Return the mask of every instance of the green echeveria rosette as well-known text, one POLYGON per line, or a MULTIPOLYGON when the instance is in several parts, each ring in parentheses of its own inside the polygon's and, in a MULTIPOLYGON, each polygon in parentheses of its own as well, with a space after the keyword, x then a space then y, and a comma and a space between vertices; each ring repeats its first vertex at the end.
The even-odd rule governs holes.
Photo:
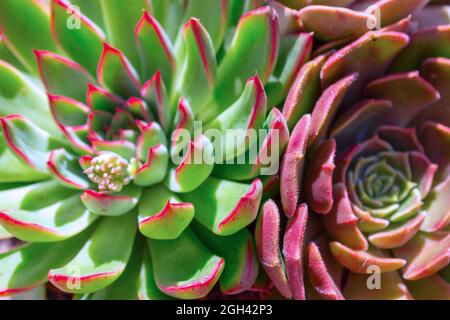
POLYGON ((300 21, 300 28, 314 32, 316 47, 313 57, 300 71, 285 101, 283 112, 292 131, 280 172, 280 202, 286 217, 282 217, 275 201, 269 200, 263 205, 256 229, 256 243, 259 259, 281 295, 287 298, 304 299, 450 299, 449 269, 450 253, 450 174, 450 45, 449 6, 433 5, 433 1, 392 1, 343 1, 342 7, 309 5, 301 1, 279 1, 301 10, 291 10, 273 2, 278 11, 300 21), (370 4, 381 12, 381 30, 363 32, 362 22, 366 23, 370 4), (331 19, 337 12, 340 19, 331 19))
POLYGON ((276 12, 270 7, 254 7, 255 1, 218 1, 112 0, 94 1, 72 0, 80 12, 67 1, 1 0, 0 7, 2 38, 0 45, 0 108, 1 122, 0 157, 0 236, 4 239, 14 237, 24 241, 24 246, 0 254, 0 296, 28 291, 48 280, 62 291, 79 294, 80 299, 116 299, 203 298, 218 283, 223 294, 235 294, 262 287, 256 281, 259 271, 252 235, 247 228, 256 218, 264 190, 276 190, 276 176, 260 176, 265 165, 261 158, 271 149, 270 142, 276 133, 279 140, 276 151, 281 155, 290 135, 283 115, 274 106, 284 99, 299 69, 309 58, 312 46, 312 34, 289 32, 279 24, 276 12), (251 153, 247 131, 265 129, 267 134, 257 142, 257 154, 251 153), (194 129, 195 120, 201 120, 204 129, 214 129, 221 134, 214 145, 210 137, 194 129), (239 130, 237 149, 227 145, 226 129, 239 130), (253 158, 248 164, 220 164, 217 159, 232 160, 243 154, 253 158), (183 139, 182 131, 191 133, 191 140, 183 139), (181 153, 180 162, 171 161, 181 153))

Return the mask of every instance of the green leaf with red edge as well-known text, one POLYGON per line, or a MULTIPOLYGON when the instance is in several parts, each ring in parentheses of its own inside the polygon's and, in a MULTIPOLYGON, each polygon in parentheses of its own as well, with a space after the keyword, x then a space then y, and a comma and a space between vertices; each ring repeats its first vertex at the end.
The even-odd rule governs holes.
POLYGON ((21 71, 26 71, 25 66, 23 66, 21 62, 18 60, 7 46, 5 37, 2 35, 0 35, 0 60, 1 60, 10 64, 21 71))
POLYGON ((118 279, 110 285, 103 289, 90 294, 78 295, 74 297, 78 300, 138 300, 139 296, 140 276, 141 266, 143 262, 143 255, 144 249, 147 250, 146 245, 142 239, 136 238, 131 255, 125 269, 118 279))
POLYGON ((137 25, 135 31, 135 36, 140 55, 143 78, 148 79, 159 70, 161 73, 166 85, 170 86, 171 81, 175 68, 175 63, 173 50, 171 41, 158 21, 149 14, 146 11, 137 25))
POLYGON ((221 275, 224 268, 224 259, 209 252, 200 241, 192 230, 188 228, 181 234, 179 238, 172 240, 148 240, 151 255, 154 269, 154 275, 158 288, 164 293, 173 297, 184 299, 197 299, 205 297, 215 285, 221 275))
POLYGON ((121 50, 138 70, 140 69, 140 64, 138 50, 133 36, 135 28, 144 11, 151 12, 151 2, 148 0, 130 0, 125 2, 121 0, 101 0, 102 12, 107 33, 112 45, 121 50))
POLYGON ((172 109, 174 104, 178 103, 179 97, 182 97, 188 100, 195 115, 199 113, 207 106, 211 99, 211 95, 216 79, 216 75, 217 63, 214 48, 210 36, 198 19, 192 18, 183 27, 183 36, 182 55, 180 55, 177 67, 177 73, 174 85, 175 94, 171 98, 170 106, 172 109))
POLYGON ((106 37, 101 29, 97 25, 84 15, 74 7, 70 3, 65 0, 52 0, 51 5, 51 22, 52 34, 58 43, 70 57, 88 70, 92 75, 96 75, 97 65, 102 52, 103 46, 103 42, 106 41, 106 37))
POLYGON ((268 104, 270 107, 275 106, 284 100, 302 66, 309 60, 311 54, 313 42, 313 33, 299 33, 301 34, 288 35, 284 36, 281 41, 277 63, 272 75, 274 79, 269 79, 268 83, 265 86, 268 98, 268 104))
POLYGON ((48 51, 40 51, 36 50, 35 52, 41 79, 45 86, 48 93, 61 96, 66 96, 82 102, 86 101, 86 93, 89 82, 94 82, 95 80, 89 75, 85 69, 76 63, 68 59, 48 51), (66 82, 70 79, 70 85, 66 82))
POLYGON ((184 0, 174 0, 170 1, 162 0, 152 0, 152 13, 159 23, 163 26, 169 37, 174 42, 180 30, 180 26, 183 22, 182 21, 184 13, 185 8, 185 4, 184 0))
POLYGON ((257 252, 259 260, 263 268, 281 295, 288 299, 292 299, 292 291, 287 278, 284 262, 280 250, 280 214, 277 206, 273 200, 269 200, 263 205, 256 224, 255 233, 255 239, 257 252))
POLYGON ((17 159, 13 152, 9 149, 5 140, 2 133, 0 131, 0 183, 19 182, 30 182, 44 180, 48 178, 48 174, 39 172, 32 168, 27 164, 17 159))
POLYGON ((95 229, 89 239, 75 257, 63 266, 58 268, 52 269, 48 272, 48 278, 51 283, 64 292, 79 293, 89 293, 98 291, 108 286, 118 279, 125 269, 131 254, 136 233, 137 228, 136 213, 131 211, 130 213, 119 217, 104 217, 95 225, 95 229), (114 241, 115 245, 111 246, 114 241))
POLYGON ((58 181, 63 185, 69 188, 78 189, 82 190, 87 189, 90 185, 89 181, 86 175, 82 171, 77 158, 68 152, 64 149, 54 149, 50 154, 47 163, 49 173, 58 181))
POLYGON ((108 43, 104 43, 103 50, 98 66, 97 73, 97 78, 100 84, 109 89, 113 92, 124 98, 128 98, 130 96, 139 96, 141 84, 137 72, 120 50, 111 47, 108 43))
POLYGON ((86 209, 80 200, 78 195, 74 195, 69 198, 45 208, 36 211, 16 210, 4 210, 0 211, 0 222, 7 231, 15 237, 23 241, 34 242, 58 242, 73 237, 90 226, 98 216, 91 213, 86 209))
POLYGON ((219 115, 205 127, 205 133, 211 141, 214 141, 214 147, 216 163, 224 163, 234 158, 238 158, 246 152, 252 144, 257 143, 257 136, 263 125, 266 116, 267 106, 267 97, 259 77, 256 75, 248 80, 240 98, 231 106, 219 115))
POLYGON ((200 135, 188 144, 185 154, 178 160, 172 156, 172 161, 176 162, 176 166, 170 169, 164 181, 165 186, 171 190, 171 191, 183 193, 192 191, 198 187, 211 175, 214 165, 214 151, 213 146, 208 138, 204 135, 200 135))
POLYGON ((265 7, 256 9, 245 14, 241 17, 233 39, 225 57, 221 62, 217 74, 217 81, 215 87, 215 99, 220 111, 223 110, 233 103, 241 93, 247 79, 256 73, 260 75, 263 84, 267 83, 268 79, 275 67, 278 55, 279 39, 279 30, 278 21, 275 12, 270 7, 265 7))
POLYGON ((143 193, 138 209, 139 213, 139 229, 141 233, 147 237, 154 239, 165 240, 175 239, 179 237, 184 230, 188 227, 194 216, 195 209, 191 203, 183 203, 176 195, 159 185, 151 188, 146 189, 143 193))
POLYGON ((238 158, 234 159, 232 164, 222 163, 216 164, 214 167, 213 175, 221 178, 240 181, 252 179, 261 175, 272 175, 277 173, 279 168, 280 160, 289 141, 289 131, 283 116, 277 108, 273 108, 271 112, 267 118, 263 129, 266 130, 263 134, 259 133, 257 151, 254 145, 245 153, 245 163, 240 163, 238 158))
POLYGON ((99 1, 83 0, 70 0, 72 4, 73 4, 80 7, 80 11, 87 16, 97 24, 100 28, 104 29, 104 23, 102 14, 101 5, 99 1))
POLYGON ((127 185, 121 192, 111 193, 99 192, 92 190, 87 190, 81 195, 81 199, 84 205, 92 212, 99 215, 112 216, 118 216, 127 214, 131 210, 138 204, 143 189, 133 185, 127 185))
POLYGON ((403 278, 409 280, 417 280, 425 278, 439 271, 448 265, 450 260, 450 253, 448 249, 450 246, 450 233, 445 231, 437 231, 439 232, 429 233, 419 232, 415 237, 404 246, 394 250, 395 255, 404 259, 408 262, 403 271, 403 278))
POLYGON ((32 168, 40 172, 45 173, 47 172, 47 168, 46 164, 50 151, 54 149, 64 147, 64 144, 50 136, 49 134, 32 123, 31 121, 24 117, 19 115, 10 115, 0 119, 1 124, 4 136, 9 148, 14 154, 16 158, 27 164, 32 168))
POLYGON ((400 53, 393 62, 389 71, 396 72, 415 70, 419 69, 421 65, 427 58, 436 57, 441 57, 450 58, 450 49, 447 44, 450 36, 450 25, 444 25, 442 26, 438 26, 417 31, 411 35, 411 42, 407 49, 400 53))
POLYGON ((321 80, 323 89, 327 87, 344 77, 354 73, 359 73, 358 83, 361 85, 367 81, 383 73, 387 66, 400 51, 407 46, 409 39, 406 34, 395 32, 368 32, 357 40, 353 42, 349 45, 333 53, 325 63, 321 71, 321 80))
POLYGON ((316 5, 312 5, 304 8, 299 11, 299 17, 305 29, 311 32, 314 32, 314 36, 318 39, 325 42, 359 37, 370 30, 368 26, 372 15, 362 12, 360 12, 345 8, 316 5))
POLYGON ((31 289, 47 281, 47 274, 49 269, 59 267, 65 264, 75 256, 89 236, 91 228, 80 234, 67 240, 49 244, 45 243, 39 243, 27 244, 18 248, 0 255, 0 296, 9 295, 26 291, 31 289))
POLYGON ((0 83, 0 116, 6 116, 13 113, 25 116, 33 121, 36 125, 50 133, 56 137, 63 137, 56 124, 52 120, 46 97, 44 93, 22 73, 14 67, 6 62, 0 61, 0 76, 2 80, 0 83))
POLYGON ((167 139, 165 133, 161 127, 157 122, 153 122, 147 123, 143 121, 138 120, 137 125, 141 133, 138 139, 136 149, 136 156, 140 161, 144 162, 148 160, 149 153, 149 149, 159 144, 167 145, 167 139))
POLYGON ((50 180, 48 181, 31 184, 24 186, 18 186, 0 191, 0 196, 1 210, 15 210, 36 211, 53 205, 76 194, 76 190, 66 188, 56 181, 50 180))
POLYGON ((170 122, 172 117, 172 111, 169 105, 168 97, 166 87, 161 77, 161 72, 157 71, 142 87, 141 91, 141 95, 150 107, 153 113, 157 118, 162 127, 169 131, 170 126, 170 122))
POLYGON ((250 184, 239 183, 210 177, 194 191, 187 193, 179 194, 180 198, 184 201, 193 203, 195 210, 195 218, 211 231, 219 235, 231 235, 237 232, 251 223, 256 219, 262 195, 262 184, 260 180, 256 179, 250 184))
POLYGON ((144 187, 153 185, 163 181, 166 175, 167 170, 169 163, 169 156, 168 152, 167 147, 161 144, 159 144, 150 148, 148 152, 148 156, 146 162, 138 168, 132 175, 133 180, 136 185, 144 187))
POLYGON ((249 290, 255 282, 258 275, 259 267, 258 261, 255 252, 253 237, 247 229, 243 229, 234 235, 228 236, 219 236, 213 233, 198 223, 193 223, 193 229, 196 234, 209 250, 219 255, 225 259, 225 266, 220 279, 220 287, 222 292, 226 294, 237 294, 249 290))
POLYGON ((302 67, 298 73, 294 83, 288 93, 283 108, 283 115, 288 123, 289 129, 292 131, 297 123, 304 114, 311 112, 316 102, 319 98, 321 93, 320 80, 320 71, 327 57, 322 55, 307 63, 302 67))
POLYGON ((51 112, 54 119, 56 123, 61 126, 68 127, 75 127, 81 126, 87 123, 89 110, 87 106, 80 102, 71 98, 63 96, 49 95, 48 96, 51 112))
POLYGON ((184 21, 187 21, 190 17, 194 17, 200 20, 210 36, 216 52, 219 50, 223 42, 228 25, 229 4, 229 0, 210 1, 194 0, 190 0, 185 9, 185 14, 184 21))
POLYGON ((0 2, 0 25, 3 33, 7 40, 8 46, 14 54, 28 70, 36 74, 37 72, 37 67, 33 51, 34 49, 57 51, 57 49, 51 35, 50 28, 50 19, 48 14, 40 3, 35 0, 5 0, 0 2))
POLYGON ((125 101, 118 97, 112 94, 105 89, 92 84, 88 84, 87 95, 87 104, 92 112, 99 111, 106 111, 104 112, 114 113, 117 107, 125 104, 125 101))
POLYGON ((150 254, 148 246, 148 242, 146 242, 143 249, 143 255, 140 273, 139 291, 138 295, 140 300, 166 300, 173 298, 162 293, 157 286, 153 271, 153 265, 150 254))

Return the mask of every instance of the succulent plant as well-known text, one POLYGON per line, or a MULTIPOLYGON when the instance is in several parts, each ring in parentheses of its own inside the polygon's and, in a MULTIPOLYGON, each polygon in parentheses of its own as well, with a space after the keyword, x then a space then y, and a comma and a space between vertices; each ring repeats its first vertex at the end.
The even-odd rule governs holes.
POLYGON ((313 59, 302 67, 285 101, 283 111, 292 133, 283 160, 280 175, 280 197, 265 202, 259 216, 255 233, 258 256, 263 267, 282 296, 297 299, 450 299, 449 267, 450 255, 450 41, 449 6, 433 5, 438 1, 304 1, 280 1, 294 9, 273 3, 279 12, 283 12, 299 29, 314 32, 315 40, 313 59), (366 22, 375 17, 367 11, 370 5, 379 15, 380 30, 367 31, 366 22), (319 6, 310 3, 327 4, 319 6))
POLYGON ((275 176, 261 176, 266 164, 261 157, 267 152, 281 155, 288 140, 289 132, 283 116, 274 106, 283 101, 299 70, 312 51, 312 34, 291 31, 279 25, 276 12, 268 6, 260 7, 258 1, 75 0, 71 1, 1 0, 0 5, 0 23, 2 34, 0 53, 0 113, 1 117, 0 162, 0 238, 19 238, 24 244, 0 254, 0 296, 23 292, 48 281, 62 291, 76 294, 83 299, 126 299, 203 298, 218 283, 222 294, 236 294, 253 288, 258 274, 258 263, 249 226, 256 218, 264 189, 268 191, 276 180, 275 176), (214 129, 220 134, 212 138, 196 129, 195 121, 201 121, 205 129, 214 129), (266 134, 252 144, 247 132, 264 128, 266 134), (229 129, 239 132, 235 148, 227 143, 229 129), (217 159, 234 160, 243 155, 254 161, 220 163, 217 159), (277 133, 279 145, 270 144, 277 133))

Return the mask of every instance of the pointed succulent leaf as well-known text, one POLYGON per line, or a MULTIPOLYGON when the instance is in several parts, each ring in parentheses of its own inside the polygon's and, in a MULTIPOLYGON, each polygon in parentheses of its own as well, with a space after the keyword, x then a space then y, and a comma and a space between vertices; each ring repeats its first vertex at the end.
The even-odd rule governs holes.
POLYGON ((234 235, 228 236, 219 236, 213 233, 199 223, 195 223, 193 227, 196 234, 210 251, 224 257, 225 261, 225 267, 220 279, 220 288, 223 293, 232 295, 240 293, 250 289, 255 282, 258 275, 259 267, 257 258, 255 253, 253 237, 247 229, 243 229, 234 235))
POLYGON ((78 159, 64 149, 58 149, 51 151, 47 164, 49 173, 58 181, 62 183, 65 186, 69 188, 79 189, 83 190, 89 188, 89 181, 83 173, 78 163, 78 159))
POLYGON ((353 272, 358 273, 369 273, 369 267, 373 266, 377 266, 381 273, 394 271, 400 269, 406 264, 405 260, 397 258, 390 258, 377 256, 368 252, 364 251, 360 251, 354 250, 338 242, 331 242, 330 247, 331 251, 336 259, 344 266, 353 272))
POLYGON ((335 140, 327 140, 318 147, 314 152, 310 165, 306 174, 305 188, 307 201, 310 206, 315 212, 325 214, 331 210, 333 203, 332 188, 333 190, 333 174, 335 166, 334 160, 336 149, 336 144, 335 140))
POLYGON ((140 161, 145 162, 148 160, 149 153, 149 149, 159 144, 167 145, 167 139, 163 130, 160 125, 156 122, 152 122, 148 123, 141 121, 137 121, 137 125, 141 133, 138 139, 136 149, 136 156, 140 161))
POLYGON ((89 236, 90 229, 78 235, 67 240, 49 244, 45 243, 37 243, 27 244, 16 249, 7 252, 0 255, 0 266, 1 270, 0 277, 0 296, 5 296, 30 290, 36 286, 46 282, 48 270, 65 264, 75 256, 89 236))
POLYGON ((46 97, 44 93, 23 74, 14 67, 6 62, 0 61, 0 76, 2 80, 0 84, 0 116, 6 116, 10 114, 20 114, 32 120, 36 125, 50 133, 56 137, 63 137, 55 123, 51 120, 51 116, 46 97))
POLYGON ((195 216, 196 220, 213 232, 219 235, 231 235, 237 232, 251 223, 256 219, 263 190, 261 181, 257 178, 250 184, 238 183, 230 181, 213 178, 209 178, 195 190, 188 193, 184 193, 179 195, 183 201, 190 202, 194 205, 196 211, 195 216))
POLYGON ((133 180, 136 185, 144 187, 146 186, 150 186, 163 181, 166 175, 167 170, 169 162, 169 156, 167 148, 163 144, 159 144, 155 146, 150 148, 148 152, 148 156, 146 162, 138 168, 132 175, 133 180))
POLYGON ((80 101, 85 101, 88 82, 94 82, 94 79, 88 74, 86 70, 76 63, 68 59, 48 51, 39 51, 35 50, 40 76, 46 88, 47 92, 54 95, 65 96, 80 101), (73 81, 72 85, 67 86, 66 82, 68 78, 73 81))
POLYGON ((340 183, 333 186, 333 206, 330 212, 323 217, 324 225, 329 234, 335 239, 356 250, 367 250, 368 244, 364 236, 359 229, 357 223, 358 219, 353 212, 351 203, 344 185, 340 183))
POLYGON ((448 249, 450 245, 450 233, 443 231, 432 233, 426 233, 420 232, 409 242, 404 246, 394 250, 395 255, 404 259, 408 262, 403 271, 403 278, 409 280, 419 280, 434 274, 448 265, 450 260, 450 254, 448 249))
POLYGON ((19 115, 10 115, 0 119, 1 124, 4 136, 9 147, 16 157, 34 169, 40 172, 47 173, 47 168, 46 163, 51 150, 57 148, 64 146, 62 143, 52 137, 43 130, 39 128, 26 118, 19 115))
POLYGON ((161 77, 161 72, 157 71, 143 86, 141 90, 141 95, 151 108, 152 112, 156 115, 159 122, 165 129, 169 128, 172 115, 171 111, 168 104, 168 99, 166 87, 161 77))
POLYGON ((139 204, 139 231, 147 237, 154 239, 165 240, 175 239, 179 237, 184 230, 188 227, 194 216, 195 209, 191 203, 183 203, 177 196, 161 186, 157 186, 147 189, 143 192, 142 199, 139 204))
POLYGON ((300 120, 295 127, 290 138, 283 161, 282 162, 280 176, 280 191, 281 201, 284 212, 288 218, 291 218, 294 214, 300 202, 300 193, 302 189, 302 182, 303 172, 306 150, 310 128, 311 119, 310 115, 305 115, 300 120))
POLYGON ((135 69, 121 51, 112 47, 108 44, 104 43, 103 48, 103 52, 101 56, 97 71, 97 77, 101 85, 109 89, 113 92, 123 97, 134 96, 139 96, 140 90, 140 82, 139 77, 135 69))
POLYGON ((164 183, 171 191, 184 193, 192 191, 198 187, 211 175, 214 165, 214 151, 213 146, 208 138, 204 135, 200 135, 194 139, 196 140, 190 142, 183 158, 178 162, 176 167, 170 169, 164 183))
POLYGON ((379 284, 383 290, 377 290, 369 289, 367 285, 369 280, 370 274, 364 274, 350 273, 348 280, 343 292, 347 299, 356 300, 413 300, 414 298, 408 289, 401 276, 398 271, 393 271, 379 274, 379 284))
POLYGON ((190 228, 187 228, 177 239, 171 240, 148 240, 150 250, 154 269, 154 275, 158 288, 166 294, 176 298, 187 299, 196 299, 205 297, 213 287, 219 279, 224 268, 224 259, 209 252, 190 228))
POLYGON ((356 41, 345 47, 335 52, 327 61, 322 68, 321 73, 322 87, 326 88, 338 80, 353 73, 359 73, 359 82, 364 82, 372 79, 383 72, 392 60, 402 49, 406 47, 409 41, 408 36, 402 33, 392 32, 368 32, 356 41))
POLYGON ((142 192, 141 188, 131 185, 129 185, 120 192, 110 194, 106 192, 99 192, 92 190, 87 190, 81 195, 81 199, 84 205, 92 212, 99 215, 116 216, 124 215, 134 208, 138 203, 142 192))
POLYGON ((90 83, 87 90, 87 104, 92 112, 98 111, 104 111, 112 113, 115 112, 116 108, 124 104, 124 102, 121 98, 114 95, 109 92, 105 89, 90 83))
POLYGON ((425 153, 431 161, 439 166, 437 174, 438 178, 442 179, 447 176, 450 172, 450 153, 448 152, 450 144, 450 128, 446 126, 439 123, 433 122, 428 122, 423 124, 418 132, 418 137, 420 141, 424 147, 425 153))
POLYGON ((420 228, 422 231, 429 232, 435 232, 444 229, 450 222, 450 210, 448 207, 448 198, 450 194, 450 177, 448 177, 443 181, 441 182, 432 189, 428 199, 426 201, 425 209, 427 213, 424 221, 420 228))
POLYGON ((44 180, 48 178, 48 174, 40 172, 34 169, 27 164, 17 158, 15 154, 11 151, 6 142, 2 134, 0 132, 0 183, 19 182, 30 182, 44 180))
POLYGON ((135 28, 144 11, 151 12, 151 2, 148 0, 133 0, 125 2, 120 0, 100 0, 104 21, 108 37, 113 45, 123 52, 137 69, 140 67, 138 50, 133 36, 135 28))
POLYGON ((313 286, 315 291, 319 293, 321 297, 327 300, 344 300, 344 297, 341 292, 338 286, 330 275, 327 269, 327 266, 318 246, 315 242, 310 242, 307 247, 307 265, 308 277, 311 282, 313 286))
POLYGON ((276 205, 272 200, 268 200, 261 208, 261 212, 258 218, 255 230, 256 247, 259 260, 261 263, 263 268, 273 282, 278 291, 286 298, 291 299, 292 297, 292 292, 288 282, 287 276, 285 270, 284 264, 280 250, 280 214, 276 205))
POLYGON ((48 95, 51 112, 54 119, 57 124, 64 127, 68 127, 81 126, 87 123, 88 118, 89 108, 83 104, 76 100, 64 96, 48 95))
POLYGON ((397 72, 416 70, 420 68, 420 66, 427 58, 438 57, 450 58, 450 49, 446 44, 450 36, 450 25, 445 25, 419 30, 412 34, 411 38, 411 42, 407 49, 406 49, 398 55, 390 67, 390 71, 397 72))
POLYGON ((97 216, 88 212, 80 200, 79 195, 75 195, 69 198, 45 208, 36 211, 16 210, 5 210, 0 212, 0 222, 8 232, 23 241, 34 242, 56 242, 64 240, 74 236, 89 227, 95 220, 97 216))
POLYGON ((103 49, 103 43, 106 39, 106 37, 101 29, 87 17, 81 13, 81 9, 77 10, 72 4, 65 0, 51 0, 51 27, 53 36, 59 44, 70 57, 89 71, 92 75, 96 75, 97 65, 103 49))
POLYGON ((263 84, 267 82, 271 73, 275 67, 278 53, 279 29, 278 20, 274 11, 268 7, 262 7, 249 12, 245 14, 241 17, 231 44, 224 59, 220 64, 217 74, 217 80, 215 88, 215 101, 222 110, 232 104, 241 93, 247 79, 256 73, 260 76, 263 84))
POLYGON ((183 26, 183 56, 179 64, 177 72, 177 78, 175 82, 175 91, 179 97, 183 97, 187 99, 193 109, 194 114, 196 114, 203 110, 203 109, 210 100, 211 93, 216 80, 216 73, 217 65, 214 48, 210 37, 207 31, 203 26, 198 19, 192 18, 183 26))
POLYGON ((238 158, 255 142, 258 134, 263 125, 265 119, 267 107, 267 98, 263 87, 257 75, 249 79, 242 94, 238 100, 210 123, 206 127, 207 132, 211 132, 210 140, 214 140, 216 163, 224 163, 234 158, 238 158))
POLYGON ((305 29, 314 33, 315 37, 320 40, 325 41, 330 41, 351 38, 356 38, 369 31, 371 15, 363 12, 360 12, 345 8, 316 5, 312 5, 304 8, 299 11, 299 17, 305 29))
POLYGON ((282 37, 279 55, 277 63, 272 75, 274 78, 269 80, 266 86, 266 89, 269 100, 268 106, 273 106, 278 104, 284 100, 287 93, 291 87, 300 69, 309 59, 311 54, 313 42, 313 33, 302 33, 282 37))
POLYGON ((62 291, 74 293, 90 293, 103 289, 115 281, 124 271, 131 254, 136 232, 136 214, 132 211, 131 213, 120 217, 104 217, 95 227, 95 229, 89 239, 73 259, 63 266, 55 269, 51 269, 48 273, 48 278, 50 282, 62 291), (115 243, 114 247, 110 248, 113 241, 115 243))
POLYGON ((433 86, 420 76, 418 72, 411 72, 407 73, 401 73, 387 76, 376 80, 368 84, 365 91, 366 97, 376 99, 392 101, 394 108, 380 115, 379 121, 386 125, 390 124, 402 126, 406 125, 426 108, 436 101, 440 98, 439 92, 434 89, 433 86))
POLYGON ((161 73, 165 83, 170 85, 175 66, 174 54, 171 42, 164 30, 157 20, 145 11, 142 17, 136 27, 135 32, 135 36, 139 51, 143 73, 143 78, 145 79, 149 78, 159 70, 161 73))
POLYGON ((326 60, 326 56, 318 56, 313 60, 305 64, 298 73, 294 83, 288 93, 283 108, 283 116, 285 117, 291 131, 294 129, 296 123, 300 120, 301 116, 309 112, 311 112, 314 106, 315 102, 319 99, 321 90, 320 87, 320 71, 323 65, 326 60))
POLYGON ((37 67, 34 55, 33 50, 50 50, 56 52, 57 48, 52 38, 50 30, 50 18, 44 7, 37 1, 20 0, 5 0, 0 3, 0 25, 3 35, 6 37, 8 46, 24 66, 30 71, 37 74, 37 67))

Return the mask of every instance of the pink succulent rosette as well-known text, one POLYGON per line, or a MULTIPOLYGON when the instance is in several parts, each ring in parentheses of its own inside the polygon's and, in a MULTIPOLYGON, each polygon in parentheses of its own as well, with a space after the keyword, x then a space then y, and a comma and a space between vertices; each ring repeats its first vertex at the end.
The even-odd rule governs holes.
POLYGON ((255 233, 258 255, 262 265, 280 294, 286 298, 301 299, 450 299, 449 269, 450 253, 450 40, 449 8, 432 1, 294 1, 278 1, 294 8, 292 10, 273 2, 275 7, 307 31, 313 31, 317 45, 312 60, 302 67, 285 102, 283 111, 292 133, 283 161, 280 176, 280 197, 269 200, 262 207, 255 233), (373 10, 380 12, 380 30, 368 31, 365 23, 373 10))

